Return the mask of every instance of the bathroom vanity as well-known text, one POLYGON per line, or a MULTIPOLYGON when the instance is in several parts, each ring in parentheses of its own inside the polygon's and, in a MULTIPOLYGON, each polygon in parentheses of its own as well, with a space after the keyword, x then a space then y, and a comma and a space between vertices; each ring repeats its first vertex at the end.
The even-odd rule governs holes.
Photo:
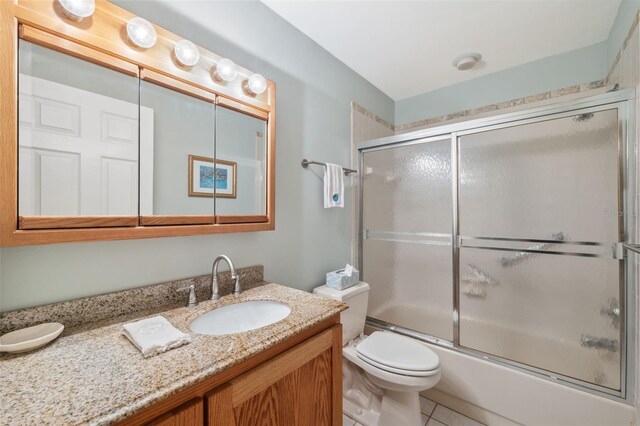
POLYGON ((0 356, 0 374, 3 378, 0 400, 1 424, 137 424, 184 425, 327 424, 339 425, 342 420, 342 336, 339 313, 346 308, 344 304, 276 284, 263 284, 248 290, 237 296, 227 295, 216 301, 201 301, 197 307, 184 307, 162 311, 133 313, 113 319, 76 327, 46 347, 32 352, 0 356), (195 334, 189 327, 194 319, 219 307, 254 300, 269 300, 287 304, 292 312, 283 320, 259 329, 221 336, 195 334), (191 335, 191 343, 147 359, 122 335, 122 325, 151 315, 162 315, 177 328, 191 335))
POLYGON ((342 421, 341 386, 341 327, 336 317, 332 317, 276 346, 163 400, 117 423, 123 425, 145 424, 168 425, 180 424, 195 425, 251 425, 264 424, 281 425, 306 424, 325 425, 338 424, 342 421))

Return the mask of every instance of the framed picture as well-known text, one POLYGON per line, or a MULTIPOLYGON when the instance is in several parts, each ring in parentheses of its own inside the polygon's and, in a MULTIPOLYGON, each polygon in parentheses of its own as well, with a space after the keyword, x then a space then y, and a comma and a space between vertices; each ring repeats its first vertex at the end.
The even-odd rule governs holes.
POLYGON ((189 190, 188 195, 191 197, 211 197, 222 198, 236 198, 237 163, 218 159, 215 163, 215 168, 213 158, 193 155, 189 155, 188 160, 189 161, 188 186, 189 190))

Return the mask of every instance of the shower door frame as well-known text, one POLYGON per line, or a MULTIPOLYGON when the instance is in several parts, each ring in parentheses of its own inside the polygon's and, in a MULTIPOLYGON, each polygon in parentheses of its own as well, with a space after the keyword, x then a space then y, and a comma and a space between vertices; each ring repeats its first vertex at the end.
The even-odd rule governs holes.
MULTIPOLYGON (((636 147, 636 98, 634 90, 623 90, 588 97, 563 101, 543 106, 416 131, 358 143, 358 171, 357 188, 358 192, 357 215, 359 234, 357 249, 358 264, 363 276, 363 248, 365 233, 363 226, 363 187, 364 153, 450 139, 451 146, 452 216, 451 234, 453 303, 452 314, 453 340, 451 341, 368 317, 367 324, 372 327, 404 334, 417 339, 523 372, 593 394, 629 404, 633 403, 634 375, 637 365, 628 362, 635 359, 635 334, 636 318, 635 305, 638 273, 632 262, 623 261, 633 255, 624 251, 619 242, 640 243, 640 220, 636 216, 639 212, 635 197, 639 190, 636 147), (579 112, 585 113, 601 111, 617 109, 619 130, 618 151, 618 239, 609 258, 619 261, 620 293, 620 391, 469 348, 460 345, 460 251, 464 239, 459 234, 459 207, 460 137, 467 135, 572 116, 579 112)), ((522 239, 512 239, 516 242, 527 242, 522 239)), ((605 255, 592 255, 591 257, 605 257, 605 255)))

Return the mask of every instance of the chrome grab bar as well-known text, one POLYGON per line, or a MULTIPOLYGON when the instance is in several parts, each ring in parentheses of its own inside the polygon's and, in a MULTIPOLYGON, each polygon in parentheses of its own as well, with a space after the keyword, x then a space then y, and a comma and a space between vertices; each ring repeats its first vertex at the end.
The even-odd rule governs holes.
MULTIPOLYGON (((540 243, 527 247, 525 251, 517 252, 516 254, 507 256, 503 256, 498 259, 498 262, 502 267, 507 268, 515 265, 523 261, 532 256, 534 256, 536 251, 543 251, 551 247, 554 243, 545 242, 547 243, 540 243)), ((564 241, 567 239, 563 232, 552 233, 552 239, 555 241, 564 241)))
POLYGON ((432 245, 451 246, 452 234, 430 232, 408 231, 391 231, 381 230, 365 229, 363 235, 364 240, 395 242, 432 245))
POLYGON ((498 237, 472 237, 458 236, 458 244, 460 248, 471 248, 489 250, 519 253, 521 258, 523 253, 532 254, 538 254, 559 255, 611 259, 617 260, 622 258, 618 247, 620 243, 607 243, 583 241, 575 241, 566 239, 562 240, 521 239, 498 237), (571 251, 547 250, 548 245, 554 245, 557 244, 561 247, 571 246, 598 247, 607 248, 608 253, 599 253, 579 251, 571 251), (515 248, 489 244, 506 243, 535 243, 537 244, 526 248, 515 248))

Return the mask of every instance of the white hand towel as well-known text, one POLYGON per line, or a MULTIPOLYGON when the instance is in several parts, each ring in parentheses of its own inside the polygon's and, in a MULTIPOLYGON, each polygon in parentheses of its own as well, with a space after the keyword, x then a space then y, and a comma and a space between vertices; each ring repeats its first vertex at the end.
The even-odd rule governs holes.
POLYGON ((172 326, 168 320, 161 316, 157 316, 122 325, 124 330, 124 335, 140 350, 145 358, 150 357, 191 342, 191 337, 172 326))
POLYGON ((327 163, 325 167, 324 182, 324 208, 340 207, 344 207, 344 202, 343 197, 344 193, 343 170, 341 166, 335 164, 327 163))

